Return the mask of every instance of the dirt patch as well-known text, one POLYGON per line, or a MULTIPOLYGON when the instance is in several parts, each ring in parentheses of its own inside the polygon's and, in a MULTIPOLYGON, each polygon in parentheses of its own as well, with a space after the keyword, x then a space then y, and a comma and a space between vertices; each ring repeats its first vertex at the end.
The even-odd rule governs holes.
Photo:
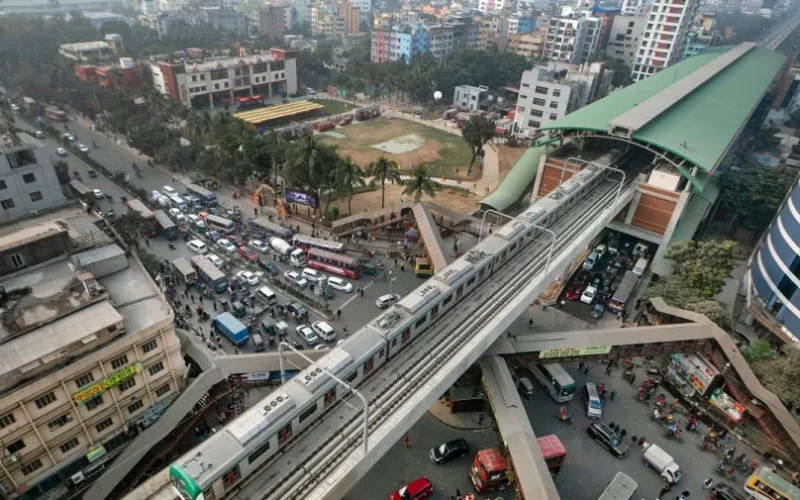
MULTIPOLYGON (((445 190, 437 191, 435 199, 423 195, 422 201, 430 201, 458 213, 472 213, 477 207, 479 198, 472 194, 445 190)), ((358 194, 353 197, 352 208, 354 213, 380 209, 381 203, 381 189, 376 190, 358 194)), ((386 206, 401 203, 401 196, 404 186, 386 184, 385 201, 386 206)), ((337 206, 342 214, 348 213, 347 198, 331 202, 331 206, 337 206)), ((326 204, 323 199, 323 209, 326 204)))
POLYGON ((513 148, 506 145, 499 145, 498 149, 499 163, 499 180, 502 181, 516 164, 516 163, 525 152, 528 149, 524 147, 517 147, 513 148))
POLYGON ((339 149, 340 156, 350 155, 354 162, 365 168, 372 162, 383 156, 398 163, 401 171, 410 171, 416 165, 426 162, 434 162, 442 159, 440 152, 443 148, 442 144, 435 140, 427 140, 423 146, 411 152, 400 154, 390 154, 371 148, 367 150, 345 149, 339 149))
POLYGON ((425 144, 426 140, 423 138, 415 134, 411 134, 373 145, 372 147, 383 152, 391 154, 405 154, 417 150, 425 144))

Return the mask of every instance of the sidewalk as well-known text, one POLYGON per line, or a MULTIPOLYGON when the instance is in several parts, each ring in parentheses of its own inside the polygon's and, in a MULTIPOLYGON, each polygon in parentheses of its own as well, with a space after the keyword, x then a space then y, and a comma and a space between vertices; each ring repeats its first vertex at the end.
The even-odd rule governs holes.
POLYGON ((488 409, 484 412, 470 412, 452 413, 450 409, 443 399, 438 399, 428 411, 431 415, 442 423, 450 427, 463 430, 478 431, 491 429, 494 423, 494 419, 491 410, 488 409), (478 423, 480 419, 479 415, 483 415, 482 423, 478 423))

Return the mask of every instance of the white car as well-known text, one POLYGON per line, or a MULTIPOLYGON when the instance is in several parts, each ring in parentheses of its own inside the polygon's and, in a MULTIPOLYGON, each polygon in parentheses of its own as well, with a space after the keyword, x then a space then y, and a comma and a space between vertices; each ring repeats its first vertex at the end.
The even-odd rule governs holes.
POLYGON ((307 280, 298 273, 294 271, 286 271, 284 274, 284 278, 289 282, 298 286, 303 287, 307 286, 308 283, 307 280))
POLYGON ((334 330, 330 325, 323 321, 319 321, 312 324, 312 328, 317 335, 322 339, 327 342, 335 340, 336 336, 334 330))
POLYGON ((34 134, 36 138, 44 138, 45 136, 43 132, 39 130, 36 130, 34 134))
POLYGON ((69 142, 74 142, 75 140, 74 136, 68 133, 66 133, 62 135, 62 137, 63 139, 69 142))
POLYGON ((89 152, 89 148, 85 145, 81 143, 77 146, 80 151, 84 153, 88 153, 89 152))
POLYGON ((96 199, 103 199, 105 196, 103 192, 99 189, 93 189, 93 193, 94 193, 96 199))
POLYGON ((194 214, 189 214, 188 217, 190 224, 198 228, 202 228, 206 227, 205 222, 198 216, 194 214))
POLYGON ((296 327, 296 331, 306 342, 309 346, 313 346, 318 344, 320 340, 312 328, 307 325, 301 325, 296 327))
POLYGON ((337 277, 329 277, 328 282, 329 286, 335 290, 342 291, 347 293, 351 293, 354 289, 353 285, 345 280, 337 277))
POLYGON ((214 254, 209 254, 205 256, 209 260, 217 267, 222 270, 226 265, 225 261, 218 256, 214 254))
POLYGON ((236 246, 228 240, 223 238, 220 239, 215 242, 220 247, 222 248, 226 251, 231 254, 236 253, 236 246))
POLYGON ((387 294, 379 297, 376 301, 376 306, 381 309, 384 309, 388 307, 392 304, 397 302, 401 299, 400 295, 396 294, 387 294))
POLYGON ((596 296, 597 292, 597 288, 593 286, 587 286, 580 298, 581 302, 588 304, 591 304, 594 300, 596 296))
POLYGON ((164 193, 168 196, 172 196, 177 195, 177 191, 173 188, 170 186, 166 185, 162 187, 164 193))
POLYGON ((258 276, 251 272, 246 270, 244 270, 237 273, 237 276, 241 279, 245 281, 252 286, 258 285, 260 281, 258 276))
POLYGON ((60 156, 65 156, 67 155, 67 151, 63 148, 59 147, 58 149, 57 147, 57 154, 60 156))
POLYGON ((184 215, 179 209, 175 208, 171 208, 169 211, 170 214, 176 221, 181 222, 185 221, 185 219, 184 215))
POLYGON ((152 201, 157 201, 162 197, 161 192, 153 190, 152 193, 151 198, 152 196, 152 201))
POLYGON ((269 247, 266 243, 259 240, 251 240, 248 242, 248 246, 254 249, 263 254, 269 254, 269 247))

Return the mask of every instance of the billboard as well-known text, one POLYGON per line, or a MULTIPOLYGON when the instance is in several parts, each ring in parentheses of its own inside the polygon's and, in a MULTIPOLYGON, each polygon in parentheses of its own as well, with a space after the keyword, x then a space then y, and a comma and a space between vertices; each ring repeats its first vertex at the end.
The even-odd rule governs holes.
POLYGON ((599 355, 609 354, 611 350, 611 346, 589 346, 591 347, 554 349, 540 351, 538 358, 541 359, 548 359, 564 357, 573 357, 599 355))
POLYGON ((294 203, 307 206, 313 208, 318 208, 318 202, 316 198, 313 194, 305 193, 306 192, 290 189, 286 189, 286 200, 290 203, 294 203))
POLYGON ((691 354, 688 355, 677 353, 671 355, 672 364, 676 371, 700 393, 704 395, 720 374, 712 365, 697 355, 691 354))

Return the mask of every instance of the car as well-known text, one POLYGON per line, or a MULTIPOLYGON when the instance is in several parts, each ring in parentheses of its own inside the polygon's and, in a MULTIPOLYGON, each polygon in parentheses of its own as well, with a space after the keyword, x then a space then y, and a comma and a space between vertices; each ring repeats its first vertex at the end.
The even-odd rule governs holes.
POLYGON ((405 486, 395 491, 390 495, 389 500, 418 500, 426 498, 432 495, 433 491, 432 483, 427 478, 423 476, 409 483, 405 486))
POLYGON ((429 451, 429 457, 431 461, 437 464, 441 464, 450 460, 461 457, 469 453, 469 446, 465 439, 456 439, 436 446, 429 451))
POLYGON ((87 169, 87 172, 90 178, 96 178, 97 176, 97 174, 95 170, 91 169, 87 169))
POLYGON ((168 196, 172 196, 177 195, 177 191, 173 188, 170 186, 166 185, 162 187, 163 192, 168 196))
POLYGON ((289 282, 302 288, 304 288, 308 284, 307 280, 298 273, 294 271, 286 271, 284 274, 284 278, 289 282))
POLYGON ((216 241, 217 245, 222 248, 226 251, 231 254, 236 253, 237 250, 235 245, 228 240, 224 238, 221 238, 216 241))
POLYGON ((181 222, 185 221, 185 217, 184 215, 179 209, 175 208, 169 208, 169 213, 176 221, 181 222))
POLYGON ((73 135, 68 133, 66 133, 62 135, 62 139, 65 141, 70 142, 70 143, 75 141, 75 139, 73 135))
POLYGON ((594 300, 596 296, 597 292, 597 288, 590 285, 585 288, 581 296, 580 301, 587 304, 591 304, 594 300))
POLYGON ((237 248, 243 246, 244 243, 236 236, 232 234, 229 235, 225 238, 237 248))
POLYGON ((67 151, 64 148, 60 147, 56 151, 59 156, 65 156, 67 155, 67 151))
POLYGON ((96 199, 103 199, 105 196, 103 192, 99 189, 96 189, 96 188, 92 190, 94 194, 96 199))
POLYGON ((260 280, 258 276, 251 272, 246 270, 242 270, 237 273, 237 277, 246 282, 250 285, 254 286, 259 284, 260 280))
POLYGON ((598 301, 595 305, 590 314, 593 318, 600 319, 604 314, 606 309, 606 305, 604 302, 600 302, 598 301))
POLYGON ((317 335, 324 341, 329 342, 335 340, 336 336, 334 329, 327 323, 323 321, 318 321, 311 324, 312 328, 317 335))
POLYGON ((314 89, 310 88, 306 88, 306 94, 309 95, 316 95, 316 91, 314 89))
POLYGON ((587 428, 587 434, 617 458, 622 458, 626 456, 628 452, 628 447, 624 445, 621 438, 607 425, 599 421, 593 421, 587 428))
POLYGON ((36 130, 34 134, 36 138, 44 138, 45 136, 43 132, 39 130, 36 130))
POLYGON ((251 240, 248 242, 248 246, 254 249, 263 254, 268 254, 270 249, 269 245, 262 241, 258 240, 251 240))
POLYGON ((326 281, 327 277, 325 274, 315 269, 309 268, 304 268, 301 273, 310 283, 317 284, 324 284, 324 281, 326 281))
POLYGON ((320 338, 316 334, 312 328, 307 325, 303 324, 296 327, 296 331, 306 342, 310 346, 316 345, 320 343, 320 338))
POLYGON ((224 260, 218 256, 214 254, 209 254, 205 256, 219 269, 223 269, 227 266, 224 260))
POLYGON ((159 191, 153 190, 151 196, 152 201, 156 202, 157 201, 162 197, 162 195, 159 191))
POLYGON ((328 285, 335 290, 342 291, 347 293, 351 293, 354 289, 353 285, 345 280, 337 277, 328 277, 328 285))
POLYGON ((188 217, 190 225, 194 226, 198 228, 205 228, 206 226, 205 222, 198 216, 194 214, 189 214, 188 217))
POLYGON ((278 275, 279 271, 275 264, 270 261, 261 258, 258 262, 258 266, 267 271, 270 275, 274 276, 278 275))
POLYGON ((85 145, 81 143, 77 146, 80 151, 84 153, 88 153, 89 152, 89 148, 85 145))
POLYGON ((289 313, 292 317, 299 321, 303 321, 307 320, 308 316, 308 311, 300 304, 296 302, 292 302, 286 306, 289 313))
POLYGON ((258 253, 250 247, 242 245, 238 248, 238 252, 241 257, 251 262, 257 262, 259 259, 258 253))
POLYGON ((575 284, 575 285, 570 286, 567 290, 565 295, 566 299, 573 301, 579 299, 581 293, 580 290, 580 285, 575 284))
POLYGON ((206 246, 201 240, 194 239, 187 242, 187 247, 195 253, 200 254, 206 254, 207 250, 206 246))
POLYGON ((379 297, 376 301, 376 306, 381 309, 387 308, 392 304, 400 300, 400 295, 396 294, 387 294, 379 297))

